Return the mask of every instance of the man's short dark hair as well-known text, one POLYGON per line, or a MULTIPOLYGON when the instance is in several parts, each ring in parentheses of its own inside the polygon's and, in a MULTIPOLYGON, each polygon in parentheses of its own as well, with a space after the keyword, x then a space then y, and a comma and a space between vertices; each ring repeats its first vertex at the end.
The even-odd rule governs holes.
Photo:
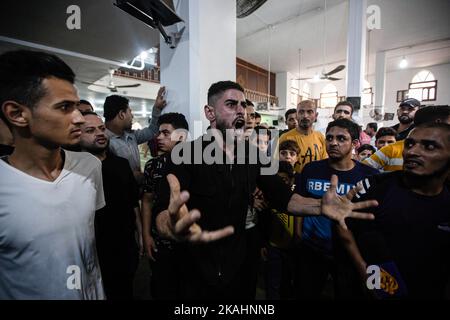
POLYGON ((261 114, 259 114, 259 113, 255 111, 255 120, 257 118, 261 118, 261 114))
POLYGON ((352 140, 358 140, 359 138, 359 131, 360 129, 358 124, 349 119, 343 118, 332 121, 328 125, 326 131, 327 132, 333 127, 338 127, 342 128, 347 129, 350 135, 352 140))
POLYGON ((384 136, 392 136, 396 137, 397 133, 396 132, 393 128, 389 127, 381 127, 377 132, 375 136, 376 140, 384 136))
POLYGON ((378 124, 375 122, 370 122, 372 123, 368 123, 367 126, 368 127, 373 129, 375 133, 376 131, 377 133, 378 128, 378 124))
POLYGON ((430 122, 443 121, 447 120, 450 115, 450 106, 448 105, 437 105, 435 106, 429 106, 422 108, 417 111, 415 115, 414 120, 415 125, 419 125, 423 123, 430 122))
POLYGON ((58 56, 43 52, 24 50, 6 52, 0 55, 0 115, 9 126, 9 123, 3 113, 1 106, 7 101, 13 101, 33 109, 39 101, 45 96, 46 92, 42 85, 42 81, 47 78, 52 77, 68 81, 73 84, 75 79, 75 75, 72 69, 63 61, 58 56))
POLYGON ((376 152, 376 148, 373 146, 369 144, 364 144, 360 146, 357 150, 357 152, 358 154, 366 150, 368 150, 372 152, 372 154, 376 152))
POLYGON ((293 108, 289 109, 285 112, 285 118, 287 122, 287 120, 289 115, 295 113, 293 114, 297 114, 297 109, 293 108))
POLYGON ((126 111, 129 106, 129 101, 130 100, 125 97, 118 95, 111 95, 106 98, 103 106, 104 112, 105 121, 109 121, 115 118, 117 114, 121 111, 126 111))
POLYGON ((281 142, 279 146, 279 150, 288 150, 293 151, 297 153, 297 155, 300 155, 300 150, 299 146, 297 142, 293 140, 286 140, 282 142, 281 142))
POLYGON ((341 101, 337 103, 334 109, 333 113, 335 113, 335 112, 337 108, 337 107, 342 106, 349 106, 351 109, 351 115, 353 114, 354 108, 353 104, 351 102, 347 101, 341 101))
POLYGON ((162 114, 158 120, 158 126, 159 126, 163 124, 170 124, 172 125, 174 129, 185 129, 189 132, 189 126, 187 121, 184 115, 180 113, 173 113, 175 112, 170 113, 162 114))
POLYGON ((217 101, 220 97, 226 90, 233 89, 238 90, 244 93, 244 90, 241 85, 235 82, 231 81, 221 81, 215 83, 211 85, 208 91, 208 105, 213 106, 214 106, 217 101))

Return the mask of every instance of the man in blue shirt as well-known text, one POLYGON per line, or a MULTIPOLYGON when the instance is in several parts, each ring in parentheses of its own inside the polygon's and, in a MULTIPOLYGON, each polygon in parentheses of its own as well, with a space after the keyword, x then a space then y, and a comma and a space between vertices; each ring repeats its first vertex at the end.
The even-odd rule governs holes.
MULTIPOLYGON (((320 198, 330 188, 332 175, 338 175, 339 183, 337 187, 337 194, 344 195, 349 192, 357 182, 368 176, 377 174, 378 171, 352 159, 352 149, 357 145, 359 136, 359 126, 349 119, 338 119, 328 124, 326 132, 326 148, 329 158, 324 160, 309 163, 296 178, 296 192, 305 197, 320 198)), ((332 249, 332 221, 323 215, 304 217, 301 244, 295 271, 295 291, 298 298, 319 298, 326 284, 329 274, 333 273, 334 267, 332 249)))

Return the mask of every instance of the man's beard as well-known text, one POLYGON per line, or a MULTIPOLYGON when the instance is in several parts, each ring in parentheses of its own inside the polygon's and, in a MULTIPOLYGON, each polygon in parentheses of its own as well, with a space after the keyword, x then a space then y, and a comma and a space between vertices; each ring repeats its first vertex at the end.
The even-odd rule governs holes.
POLYGON ((101 154, 106 150, 108 149, 109 145, 109 140, 106 145, 103 147, 98 146, 94 144, 95 145, 91 145, 85 146, 87 145, 82 145, 82 149, 92 154, 97 155, 101 154))
POLYGON ((415 187, 419 187, 427 184, 427 182, 433 179, 442 177, 443 176, 447 177, 448 172, 450 165, 450 160, 449 160, 446 165, 445 165, 440 168, 429 174, 422 175, 416 174, 407 170, 403 170, 404 172, 405 177, 411 185, 411 186, 415 187))
POLYGON ((217 120, 216 121, 216 129, 220 131, 222 134, 224 138, 226 135, 227 130, 244 129, 244 127, 246 123, 244 119, 242 118, 238 118, 230 125, 232 126, 229 126, 224 122, 217 120))
POLYGON ((300 121, 298 125, 300 128, 307 129, 311 127, 311 124, 312 122, 308 120, 306 121, 302 121, 304 120, 300 121))
POLYGON ((413 118, 411 118, 408 116, 402 116, 398 118, 399 122, 403 124, 409 124, 413 122, 413 118))

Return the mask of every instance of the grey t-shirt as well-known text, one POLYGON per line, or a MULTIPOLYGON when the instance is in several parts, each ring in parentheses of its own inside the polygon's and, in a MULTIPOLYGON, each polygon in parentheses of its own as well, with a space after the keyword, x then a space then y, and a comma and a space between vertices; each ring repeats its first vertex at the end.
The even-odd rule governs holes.
POLYGON ((16 169, 0 158, 0 299, 105 299, 95 244, 94 221, 95 211, 105 206, 100 160, 89 154, 65 151, 65 165, 58 178, 52 182, 41 180, 16 169))

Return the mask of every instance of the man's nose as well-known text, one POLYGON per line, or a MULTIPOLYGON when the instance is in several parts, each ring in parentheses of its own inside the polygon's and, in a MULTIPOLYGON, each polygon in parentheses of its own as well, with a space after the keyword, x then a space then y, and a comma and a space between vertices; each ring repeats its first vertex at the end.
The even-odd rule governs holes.
POLYGON ((73 120, 72 120, 74 124, 76 124, 81 125, 85 123, 85 120, 83 116, 80 111, 76 108, 75 108, 72 114, 73 116, 73 120))

